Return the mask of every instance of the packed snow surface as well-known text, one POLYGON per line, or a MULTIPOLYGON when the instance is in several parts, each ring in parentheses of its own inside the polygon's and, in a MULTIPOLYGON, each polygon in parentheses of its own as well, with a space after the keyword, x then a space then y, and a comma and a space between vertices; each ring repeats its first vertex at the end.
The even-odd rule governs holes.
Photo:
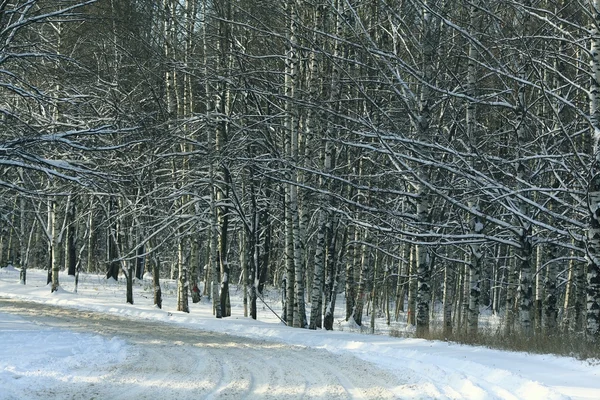
MULTIPOLYGON (((125 304, 125 282, 108 281, 101 276, 82 274, 76 294, 73 277, 61 276, 61 289, 51 295, 45 271, 29 270, 27 285, 19 285, 19 271, 11 267, 0 268, 0 399, 159 399, 298 399, 302 398, 349 399, 600 399, 600 367, 599 363, 564 357, 507 352, 442 342, 400 338, 356 332, 339 321, 335 331, 314 331, 287 327, 264 305, 260 304, 258 322, 244 317, 240 290, 232 289, 232 317, 220 319, 213 318, 211 303, 205 298, 198 304, 190 303, 191 313, 177 312, 175 303, 176 283, 163 280, 163 310, 153 306, 150 281, 136 282, 133 305, 125 304)), ((278 296, 273 294, 265 303, 277 311, 278 296)))

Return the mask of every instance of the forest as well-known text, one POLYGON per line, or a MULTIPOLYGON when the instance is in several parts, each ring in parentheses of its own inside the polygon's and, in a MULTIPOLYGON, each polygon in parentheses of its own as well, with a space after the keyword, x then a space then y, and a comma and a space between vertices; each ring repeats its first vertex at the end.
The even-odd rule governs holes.
POLYGON ((49 291, 60 288, 59 275, 101 271, 108 278, 125 279, 129 288, 126 302, 134 303, 132 283, 148 271, 153 275, 155 303, 161 306, 160 277, 177 279, 178 311, 189 312, 189 302, 210 297, 217 319, 230 315, 229 284, 243 286, 246 315, 255 319, 264 285, 280 288, 284 322, 296 328, 333 329, 334 316, 362 324, 366 307, 391 321, 403 318, 416 327, 416 336, 479 334, 482 309, 503 319, 500 334, 530 337, 558 334, 595 341, 600 335, 600 0, 24 0, 0 0, 0 268, 10 264, 21 268, 21 283, 26 284, 28 268, 47 268, 49 291), (338 293, 346 297, 344 310, 335 304, 338 293))

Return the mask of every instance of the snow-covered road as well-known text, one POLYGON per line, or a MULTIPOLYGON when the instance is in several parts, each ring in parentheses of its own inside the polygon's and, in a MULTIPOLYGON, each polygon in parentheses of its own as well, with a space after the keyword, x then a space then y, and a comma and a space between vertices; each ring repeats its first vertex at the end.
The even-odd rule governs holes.
POLYGON ((244 317, 241 291, 232 288, 232 314, 231 318, 215 319, 210 301, 192 304, 190 313, 176 312, 175 282, 163 280, 164 297, 162 310, 153 305, 150 286, 145 280, 134 285, 135 305, 125 304, 124 282, 107 281, 102 275, 82 275, 76 292, 72 277, 64 277, 59 291, 51 293, 46 283, 47 270, 28 270, 28 285, 19 285, 19 271, 13 268, 0 268, 0 400, 75 399, 265 399, 343 398, 360 399, 455 399, 600 400, 600 361, 503 351, 445 342, 359 333, 357 329, 338 320, 334 331, 287 328, 269 309, 278 305, 278 292, 268 293, 270 305, 259 310, 259 321, 244 317))
MULTIPOLYGON (((152 321, 126 319, 111 315, 0 298, 0 310, 5 313, 15 314, 42 329, 39 338, 64 335, 72 349, 78 349, 77 340, 90 341, 90 335, 101 335, 107 347, 108 362, 96 362, 91 368, 83 364, 72 371, 72 376, 60 376, 43 386, 26 382, 53 371, 35 371, 13 376, 14 380, 23 380, 16 390, 0 392, 1 399, 169 399, 239 399, 246 398, 279 399, 319 398, 324 399, 352 398, 359 399, 388 399, 400 397, 410 382, 350 355, 333 355, 327 351, 195 330, 152 321), (122 357, 114 357, 110 344, 116 338, 125 342, 119 348, 122 357)), ((4 342, 1 346, 30 346, 34 343, 21 343, 16 335, 12 344, 4 342)))

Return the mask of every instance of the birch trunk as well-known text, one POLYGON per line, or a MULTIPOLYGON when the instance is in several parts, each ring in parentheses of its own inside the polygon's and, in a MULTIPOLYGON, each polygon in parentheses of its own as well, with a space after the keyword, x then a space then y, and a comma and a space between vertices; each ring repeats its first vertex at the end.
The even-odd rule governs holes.
POLYGON ((59 246, 60 242, 59 237, 59 228, 57 227, 56 214, 56 200, 52 199, 49 205, 49 216, 48 220, 50 225, 48 229, 50 233, 51 243, 51 292, 56 292, 59 288, 59 275, 60 267, 59 246))
POLYGON ((415 254, 416 246, 410 246, 410 255, 408 265, 409 276, 408 283, 408 296, 407 300, 408 304, 407 317, 407 324, 412 326, 416 326, 416 296, 417 286, 416 267, 415 254))
MULTIPOLYGON (((416 258, 417 292, 416 301, 417 305, 416 314, 416 333, 417 337, 424 337, 428 335, 429 331, 430 292, 431 279, 430 266, 430 256, 427 247, 421 244, 415 247, 416 258)), ((418 221, 424 223, 429 210, 429 203, 425 191, 421 191, 418 196, 417 215, 418 221)))
POLYGON ((590 110, 590 119, 593 141, 593 152, 594 160, 591 169, 591 178, 588 185, 587 199, 590 213, 589 226, 587 234, 587 295, 586 332, 589 338, 596 340, 600 338, 600 174, 599 170, 600 158, 600 32, 597 24, 600 19, 600 0, 590 0, 590 6, 593 19, 590 40, 591 44, 590 49, 591 87, 589 92, 590 110))
POLYGON ((209 257, 210 279, 210 291, 212 299, 213 313, 217 318, 222 318, 222 310, 219 295, 219 268, 218 245, 218 220, 216 208, 216 200, 214 180, 211 165, 211 172, 209 172, 211 176, 211 226, 209 238, 209 257))
POLYGON ((69 206, 66 212, 66 217, 67 221, 66 232, 65 261, 65 266, 70 276, 75 276, 76 272, 77 258, 76 241, 77 243, 77 236, 76 205, 76 196, 73 194, 68 202, 69 206))
POLYGON ((354 278, 358 263, 358 245, 357 247, 358 230, 356 226, 352 225, 348 229, 352 232, 352 240, 348 247, 348 253, 349 255, 346 260, 345 270, 346 278, 345 290, 346 304, 345 320, 347 321, 351 318, 353 318, 353 314, 356 298, 356 282, 354 278))
MULTIPOLYGON (((219 292, 219 271, 218 248, 218 218, 216 201, 217 183, 214 162, 209 165, 210 207, 210 227, 208 237, 207 263, 205 285, 204 290, 212 302, 213 314, 217 318, 222 318, 222 310, 220 305, 219 292)), ((208 16, 211 3, 207 0, 203 0, 201 4, 202 8, 201 12, 202 18, 202 22, 201 27, 202 31, 203 63, 203 73, 206 81, 204 95, 205 93, 205 100, 204 107, 207 114, 214 113, 214 108, 213 104, 215 97, 214 93, 216 92, 210 79, 209 72, 211 68, 216 68, 209 57, 209 50, 210 46, 207 27, 208 23, 208 16)), ((216 130, 214 116, 209 116, 207 123, 206 138, 209 154, 214 154, 215 150, 215 134, 216 130)))
POLYGON ((549 251, 550 255, 550 261, 548 262, 545 280, 544 312, 543 329, 546 335, 555 334, 557 326, 558 310, 557 301, 558 303, 557 276, 557 262, 555 260, 557 256, 557 250, 556 246, 552 245, 549 251))
MULTIPOLYGON (((518 305, 519 327, 526 336, 533 334, 532 315, 533 293, 533 263, 532 226, 523 216, 529 215, 529 209, 526 199, 520 199, 518 205, 518 211, 514 217, 514 223, 517 228, 519 245, 519 264, 518 305)), ((528 106, 527 101, 527 86, 523 83, 527 81, 530 68, 528 56, 524 53, 528 50, 526 48, 521 50, 518 60, 520 80, 517 85, 517 104, 515 108, 515 132, 517 145, 517 161, 515 165, 515 171, 517 178, 517 187, 524 188, 528 179, 527 172, 529 166, 521 150, 529 140, 527 129, 528 106)), ((530 26, 529 14, 520 10, 518 17, 519 28, 525 41, 529 34, 530 26)), ((530 6, 530 1, 526 0, 524 6, 530 6)), ((527 198, 527 191, 522 196, 527 198)))
POLYGON ((347 239, 348 241, 348 230, 346 227, 342 234, 341 242, 339 245, 339 253, 336 248, 337 247, 335 238, 332 238, 328 246, 330 254, 327 258, 328 262, 330 265, 330 271, 332 282, 331 287, 327 289, 325 294, 324 323, 324 328, 327 330, 334 330, 334 313, 337 297, 340 274, 342 267, 345 263, 342 255, 345 254, 347 239), (338 253, 337 257, 334 256, 334 253, 338 253))
POLYGON ((290 45, 286 59, 286 69, 284 86, 286 99, 285 108, 285 132, 287 136, 287 143, 288 157, 291 162, 291 166, 289 182, 286 186, 287 192, 287 209, 288 214, 286 218, 287 244, 286 242, 288 264, 287 268, 287 282, 288 288, 287 303, 288 325, 303 328, 307 326, 306 322, 304 276, 304 265, 302 261, 302 246, 300 242, 301 234, 298 191, 299 176, 298 171, 299 140, 298 119, 295 102, 298 65, 297 22, 297 12, 295 0, 291 0, 286 3, 289 21, 289 39, 290 45))
POLYGON ((94 212, 95 204, 93 195, 90 195, 89 207, 88 212, 87 228, 88 232, 87 243, 87 254, 86 271, 89 273, 97 270, 96 259, 95 255, 96 245, 96 228, 94 222, 94 212))
POLYGON ((229 189, 231 182, 230 172, 227 165, 224 161, 226 157, 226 146, 228 142, 229 130, 229 118, 231 107, 231 99, 229 79, 231 68, 231 28, 229 23, 232 13, 231 2, 226 2, 222 4, 224 8, 223 13, 219 19, 219 38, 217 42, 218 61, 217 74, 225 78, 219 78, 215 99, 215 113, 217 117, 215 145, 215 150, 218 157, 217 162, 221 165, 217 168, 218 173, 216 199, 218 205, 217 212, 219 226, 218 253, 218 259, 220 266, 221 279, 220 300, 221 314, 223 318, 231 315, 229 292, 230 270, 228 258, 229 216, 229 189))
POLYGON ((28 260, 28 247, 25 241, 25 197, 20 197, 20 230, 21 232, 19 244, 20 250, 20 262, 19 264, 21 269, 20 272, 20 283, 24 285, 26 284, 26 276, 28 260))
POLYGON ((396 291, 396 297, 395 320, 398 321, 400 313, 404 313, 405 305, 405 299, 410 279, 410 270, 409 263, 411 251, 411 245, 407 243, 403 243, 401 248, 402 248, 401 254, 402 258, 399 262, 398 269, 398 277, 396 291))
MULTIPOLYGON (((416 300, 417 304, 416 317, 416 333, 417 337, 427 336, 429 332, 431 289, 431 259, 427 245, 422 243, 417 245, 415 249, 417 284, 416 300)), ((437 17, 431 12, 430 5, 425 4, 422 13, 422 35, 421 39, 423 75, 423 79, 429 84, 434 84, 434 66, 436 54, 436 46, 438 42, 437 31, 437 17)), ((418 180, 416 194, 416 219, 421 231, 428 231, 429 221, 430 194, 425 182, 430 182, 430 172, 427 166, 420 166, 418 173, 418 180)), ((426 85, 421 85, 420 90, 417 126, 417 136, 419 140, 429 141, 432 99, 431 89, 426 85)))
POLYGON ((316 329, 322 327, 322 314, 321 312, 323 300, 323 289, 325 269, 324 267, 325 257, 325 236, 326 232, 325 219, 325 212, 320 209, 318 223, 319 229, 315 245, 314 266, 314 272, 312 284, 311 299, 311 307, 309 329, 316 329))
POLYGON ((532 327, 531 314, 533 294, 532 283, 532 258, 531 229, 523 229, 521 236, 521 245, 522 245, 520 258, 521 260, 521 271, 518 289, 519 303, 519 314, 520 326, 523 332, 527 335, 532 335, 532 327))
POLYGON ((446 262, 444 269, 443 303, 443 331, 444 337, 449 338, 452 334, 453 329, 452 318, 452 311, 454 298, 453 294, 454 284, 454 272, 450 265, 446 262))
MULTIPOLYGON (((483 257, 481 249, 481 244, 477 243, 470 244, 469 277, 468 283, 469 289, 469 295, 467 319, 467 332, 470 336, 478 334, 479 305, 481 292, 480 281, 483 257)), ((476 171, 478 166, 475 158, 479 151, 479 137, 476 131, 476 85, 477 79, 476 72, 476 53, 475 44, 469 40, 467 75, 467 95, 472 99, 467 102, 465 121, 466 119, 467 136, 469 140, 473 159, 472 166, 476 171)), ((479 200, 473 186, 472 190, 476 195, 470 199, 468 206, 471 213, 470 228, 473 235, 478 236, 482 234, 484 227, 484 220, 479 216, 480 212, 479 200)), ((470 29, 472 37, 477 41, 477 33, 479 26, 480 3, 476 1, 471 4, 470 17, 470 29)))
MULTIPOLYGON (((565 284, 564 300, 562 304, 562 310, 561 329, 563 333, 567 333, 575 328, 575 304, 577 300, 576 289, 576 274, 577 264, 575 261, 575 251, 573 248, 570 252, 570 259, 568 263, 568 269, 567 280, 565 284)), ((572 240, 572 244, 575 245, 575 240, 572 240)))
MULTIPOLYGON (((314 258, 314 269, 311 293, 311 307, 309 329, 322 328, 323 316, 326 312, 323 308, 323 301, 326 291, 325 287, 327 256, 326 239, 329 214, 323 209, 331 204, 331 199, 325 194, 319 194, 317 230, 318 229, 314 258)), ((309 87, 311 99, 316 99, 318 95, 320 72, 317 60, 321 45, 321 35, 317 32, 324 29, 321 5, 317 5, 313 16, 314 20, 313 37, 312 35, 313 48, 310 53, 309 64, 309 87)), ((331 167, 331 154, 328 149, 332 146, 327 140, 324 147, 320 146, 323 174, 329 174, 331 167)), ((317 134, 317 111, 310 108, 308 112, 306 123, 308 134, 317 134)), ((331 92, 330 99, 334 99, 336 75, 335 67, 332 76, 331 92)), ((323 175, 319 175, 318 187, 322 190, 327 190, 327 185, 323 175)), ((325 138, 331 137, 331 123, 327 119, 325 138)), ((334 45, 334 57, 336 57, 338 45, 338 40, 334 45)))
MULTIPOLYGON (((513 333, 516 313, 515 304, 516 306, 516 287, 517 289, 519 275, 516 266, 516 262, 513 255, 509 253, 508 262, 507 283, 505 303, 505 316, 504 321, 505 335, 509 335, 513 333)), ((514 253, 514 249, 510 249, 510 253, 514 253)))
POLYGON ((239 261, 241 268, 241 276, 240 280, 242 284, 243 307, 244 309, 244 317, 248 318, 249 314, 248 302, 249 292, 248 287, 250 282, 249 277, 248 254, 248 240, 249 232, 242 230, 238 233, 239 253, 239 261))
POLYGON ((187 263, 185 263, 183 238, 178 239, 177 253, 178 275, 177 302, 177 310, 182 312, 189 313, 188 290, 188 278, 187 276, 188 272, 187 263))
POLYGON ((368 233, 366 230, 362 238, 360 265, 360 274, 358 282, 355 304, 352 314, 354 320, 357 325, 362 325, 362 317, 366 294, 366 287, 370 262, 369 248, 366 244, 368 240, 368 233))
POLYGON ((249 312, 252 319, 257 319, 257 303, 258 291, 260 283, 260 277, 259 264, 260 254, 259 249, 261 217, 257 208, 256 198, 254 195, 254 189, 251 187, 252 209, 252 221, 251 230, 246 236, 245 242, 246 246, 245 251, 247 255, 246 256, 249 292, 248 294, 249 300, 249 312))

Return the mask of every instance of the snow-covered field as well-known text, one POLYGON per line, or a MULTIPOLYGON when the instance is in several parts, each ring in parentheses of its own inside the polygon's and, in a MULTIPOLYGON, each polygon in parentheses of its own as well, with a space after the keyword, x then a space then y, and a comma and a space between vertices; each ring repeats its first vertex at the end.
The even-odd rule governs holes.
MULTIPOLYGON (((260 306, 258 322, 243 317, 240 293, 232 289, 232 317, 218 320, 212 316, 212 307, 206 299, 197 304, 190 303, 191 313, 175 312, 175 282, 163 281, 163 310, 152 306, 152 293, 149 282, 135 283, 135 305, 126 304, 124 282, 107 281, 100 275, 81 275, 78 293, 73 293, 73 278, 61 275, 61 291, 51 294, 45 283, 45 271, 29 270, 27 286, 18 284, 19 272, 11 267, 0 269, 0 399, 184 399, 256 398, 287 399, 306 398, 461 399, 600 399, 600 364, 570 358, 506 352, 440 342, 397 338, 351 331, 342 325, 337 332, 313 331, 285 327, 266 307, 260 306)), ((266 302, 277 308, 277 295, 273 293, 266 302)))

